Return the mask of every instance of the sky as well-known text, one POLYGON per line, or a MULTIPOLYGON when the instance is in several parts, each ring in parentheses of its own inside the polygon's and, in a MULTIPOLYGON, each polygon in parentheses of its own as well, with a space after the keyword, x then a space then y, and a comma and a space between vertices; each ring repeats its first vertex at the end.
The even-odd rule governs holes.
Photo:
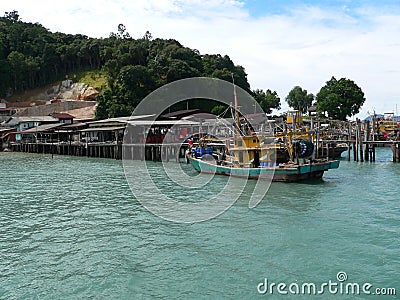
POLYGON ((37 1, 25 0, 14 0, 0 2, 0 14, 14 10, 18 10, 21 20, 27 22, 38 22, 51 31, 75 34, 84 34, 91 37, 107 37, 112 32, 116 32, 118 24, 123 23, 133 38, 141 38, 147 30, 156 38, 172 38, 178 40, 184 46, 199 50, 201 54, 215 54, 228 55, 235 64, 242 65, 246 70, 251 88, 276 91, 280 97, 283 110, 288 109, 284 99, 294 86, 299 86, 316 95, 321 88, 333 76, 337 79, 346 78, 354 81, 364 91, 366 101, 357 117, 363 117, 374 111, 380 113, 400 111, 400 0, 362 1, 342 0, 338 1, 322 0, 318 1, 280 0, 100 0, 37 1))

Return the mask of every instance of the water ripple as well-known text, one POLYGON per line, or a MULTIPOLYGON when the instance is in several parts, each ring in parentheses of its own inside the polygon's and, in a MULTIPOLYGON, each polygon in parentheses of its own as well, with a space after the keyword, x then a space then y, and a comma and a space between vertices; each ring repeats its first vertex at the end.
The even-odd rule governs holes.
MULTIPOLYGON (((198 224, 175 224, 156 217, 143 208, 132 195, 125 180, 121 162, 110 160, 39 155, 0 153, 0 162, 2 174, 0 201, 0 299, 39 299, 114 298, 122 299, 207 298, 253 298, 257 296, 256 285, 265 277, 278 282, 297 282, 334 280, 338 271, 346 271, 352 280, 363 282, 367 281, 382 287, 398 287, 400 220, 400 208, 398 202, 400 168, 392 163, 360 164, 343 161, 339 169, 327 172, 322 182, 311 184, 274 184, 259 205, 251 210, 247 207, 254 183, 250 182, 235 205, 217 218, 198 224)), ((216 177, 207 188, 193 191, 182 190, 171 182, 163 181, 158 163, 149 163, 158 185, 169 192, 169 196, 181 201, 194 201, 211 197, 218 192, 218 186, 226 183, 226 177, 216 177)), ((186 173, 192 172, 189 166, 183 165, 186 173)), ((390 159, 390 153, 381 152, 390 159)))

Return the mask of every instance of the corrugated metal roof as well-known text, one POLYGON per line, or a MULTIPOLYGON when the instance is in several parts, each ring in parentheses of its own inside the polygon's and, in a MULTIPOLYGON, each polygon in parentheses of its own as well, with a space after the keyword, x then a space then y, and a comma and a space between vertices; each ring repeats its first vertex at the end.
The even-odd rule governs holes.
MULTIPOLYGON (((12 123, 17 122, 19 123, 24 122, 33 122, 37 121, 48 122, 55 122, 59 121, 57 119, 52 117, 53 116, 25 116, 21 117, 11 117, 9 118, 15 122, 12 123)), ((10 120, 9 121, 10 123, 10 120)))
POLYGON ((49 130, 54 129, 63 125, 62 123, 58 123, 56 124, 46 124, 35 127, 22 131, 21 131, 17 133, 23 134, 32 133, 48 131, 49 130))
POLYGON ((81 122, 77 123, 74 123, 62 126, 64 127, 62 128, 67 128, 67 129, 71 128, 75 128, 88 126, 88 124, 86 123, 81 122))
POLYGON ((173 125, 197 125, 200 123, 199 122, 187 120, 159 120, 155 121, 147 120, 138 120, 136 121, 129 121, 128 124, 134 126, 151 126, 153 125, 158 126, 162 125, 166 126, 173 125))
POLYGON ((0 134, 4 132, 15 131, 15 128, 0 128, 0 134))
POLYGON ((162 115, 162 117, 167 118, 176 118, 180 119, 186 116, 187 116, 200 113, 202 113, 206 112, 200 109, 191 109, 189 110, 181 110, 169 113, 162 115))
POLYGON ((112 131, 125 129, 125 127, 117 126, 119 127, 116 126, 112 127, 104 127, 90 128, 79 130, 81 132, 88 132, 105 131, 112 131))
POLYGON ((72 119, 75 117, 67 113, 58 113, 56 114, 52 114, 51 116, 58 119, 72 119))
POLYGON ((156 116, 153 114, 151 115, 140 115, 125 117, 112 118, 94 121, 88 122, 86 123, 90 124, 94 124, 113 123, 127 123, 134 120, 150 118, 156 116))

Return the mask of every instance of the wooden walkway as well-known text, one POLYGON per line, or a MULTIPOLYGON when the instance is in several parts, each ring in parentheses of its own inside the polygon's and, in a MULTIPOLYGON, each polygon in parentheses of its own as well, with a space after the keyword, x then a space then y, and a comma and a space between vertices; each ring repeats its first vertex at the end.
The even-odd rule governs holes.
POLYGON ((187 143, 166 143, 160 144, 156 143, 148 144, 133 144, 111 143, 10 143, 8 150, 15 152, 20 152, 59 155, 81 156, 103 158, 140 160, 165 161, 179 161, 179 159, 185 157, 185 152, 188 147, 187 143))
POLYGON ((351 148, 353 151, 353 157, 354 161, 358 161, 362 162, 365 161, 369 161, 374 162, 376 159, 376 147, 381 147, 386 146, 390 147, 393 153, 393 162, 400 162, 400 141, 386 140, 388 141, 378 141, 368 140, 364 141, 358 140, 324 140, 320 142, 322 142, 324 146, 323 147, 329 148, 329 143, 341 143, 346 144, 348 148, 347 155, 347 160, 350 161, 351 159, 351 148))

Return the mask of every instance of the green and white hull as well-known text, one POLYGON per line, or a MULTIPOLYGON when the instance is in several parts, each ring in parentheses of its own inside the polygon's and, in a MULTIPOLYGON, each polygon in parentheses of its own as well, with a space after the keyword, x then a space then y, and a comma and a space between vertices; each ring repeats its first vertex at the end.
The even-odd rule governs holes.
POLYGON ((295 182, 305 180, 322 178, 324 172, 330 169, 335 169, 339 167, 339 160, 325 161, 317 161, 305 164, 283 164, 278 166, 272 167, 246 168, 224 166, 215 164, 211 162, 188 156, 188 159, 197 172, 216 174, 254 179, 262 179, 271 180, 275 182, 295 182))

